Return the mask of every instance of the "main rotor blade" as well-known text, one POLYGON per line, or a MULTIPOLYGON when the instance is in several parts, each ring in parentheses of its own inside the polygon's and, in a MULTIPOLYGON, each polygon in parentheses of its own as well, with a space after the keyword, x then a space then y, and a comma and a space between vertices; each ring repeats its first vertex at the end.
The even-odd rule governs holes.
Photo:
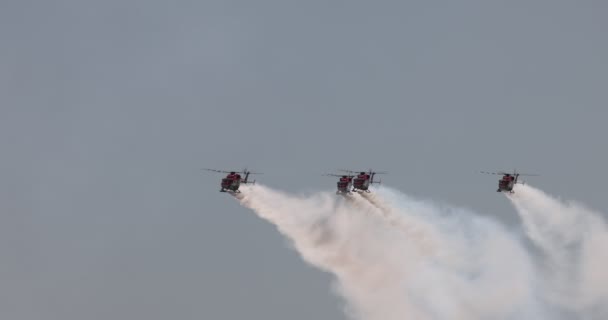
POLYGON ((205 170, 210 171, 222 173, 230 173, 230 171, 217 170, 215 169, 202 168, 201 170, 205 170))
POLYGON ((499 172, 490 172, 480 171, 480 173, 487 174, 498 175, 502 175, 505 173, 499 172))
POLYGON ((514 172, 512 173, 508 172, 504 172, 500 171, 501 172, 492 172, 480 171, 480 173, 486 174, 499 175, 503 175, 507 174, 511 175, 528 176, 541 176, 538 174, 531 174, 514 172))
POLYGON ((388 174, 388 172, 384 171, 374 171, 370 169, 366 170, 354 171, 353 170, 339 169, 338 171, 346 172, 349 173, 353 174, 357 174, 361 172, 364 172, 374 174, 388 174))
POLYGON ((370 167, 367 171, 367 173, 372 174, 388 174, 388 172, 384 171, 375 171, 371 168, 370 167))
POLYGON ((321 176, 326 176, 341 177, 346 176, 352 178, 356 176, 352 175, 338 174, 337 174, 324 174, 321 176))
POLYGON ((500 175, 504 175, 508 174, 510 175, 514 175, 514 173, 505 172, 501 171, 497 172, 491 172, 481 171, 479 172, 485 174, 500 175))
POLYGON ((328 173, 321 175, 323 176, 330 176, 337 177, 341 177, 344 175, 334 174, 326 174, 328 173))

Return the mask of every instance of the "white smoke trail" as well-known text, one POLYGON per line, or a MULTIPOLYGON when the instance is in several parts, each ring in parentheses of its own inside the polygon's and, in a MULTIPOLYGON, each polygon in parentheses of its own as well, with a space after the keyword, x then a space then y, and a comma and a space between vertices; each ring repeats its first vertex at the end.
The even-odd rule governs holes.
POLYGON ((473 214, 468 210, 439 205, 426 201, 416 200, 390 188, 381 188, 376 197, 382 198, 381 203, 391 208, 408 221, 417 220, 435 229, 435 234, 439 234, 440 253, 436 257, 436 263, 449 270, 444 276, 453 277, 472 276, 466 281, 462 281, 454 291, 461 293, 461 299, 474 306, 476 311, 468 316, 469 319, 510 319, 511 317, 521 319, 541 319, 546 317, 545 311, 537 302, 537 295, 535 283, 535 272, 527 252, 517 238, 492 221, 473 214), (519 312, 512 313, 514 309, 519 312))
POLYGON ((608 301, 608 231, 601 215, 574 202, 566 202, 550 196, 539 190, 527 185, 518 186, 515 194, 508 195, 520 215, 529 238, 541 249, 545 256, 544 265, 546 269, 546 281, 551 293, 549 297, 555 303, 574 311, 582 317, 589 318, 605 319, 608 314, 608 309, 604 306, 608 301))
POLYGON ((374 193, 361 193, 360 195, 379 210, 386 222, 392 226, 401 230, 409 237, 415 239, 417 244, 424 255, 431 255, 437 253, 437 248, 441 246, 437 241, 442 238, 436 233, 436 228, 426 223, 424 223, 419 219, 407 218, 407 216, 400 213, 398 209, 392 207, 384 201, 381 197, 374 193))
POLYGON ((469 214, 463 210, 451 212, 432 205, 413 201, 394 192, 383 193, 394 201, 383 202, 379 197, 370 202, 358 196, 343 198, 331 193, 321 193, 305 197, 295 197, 261 186, 244 189, 239 198, 243 205, 252 209, 261 217, 276 225, 279 231, 291 240, 295 248, 306 261, 337 276, 337 290, 348 302, 348 314, 354 319, 371 320, 416 319, 420 320, 467 319, 542 319, 537 307, 533 283, 534 273, 526 253, 517 241, 497 225, 469 214), (427 250, 430 243, 434 250, 427 250), (377 208, 384 206, 385 211, 377 208))

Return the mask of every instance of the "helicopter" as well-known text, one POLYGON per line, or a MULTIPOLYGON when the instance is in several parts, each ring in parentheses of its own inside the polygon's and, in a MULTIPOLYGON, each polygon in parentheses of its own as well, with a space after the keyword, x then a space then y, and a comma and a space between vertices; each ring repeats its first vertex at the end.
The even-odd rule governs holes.
POLYGON ((221 187, 220 192, 225 192, 240 193, 241 191, 239 190, 241 183, 248 184, 255 184, 255 180, 249 182, 249 175, 254 174, 263 174, 261 173, 251 172, 246 169, 242 171, 228 171, 204 168, 204 170, 221 173, 227 173, 227 176, 221 180, 221 187), (244 178, 240 175, 243 174, 244 178))
POLYGON ((529 174, 519 173, 514 169, 513 173, 503 172, 489 172, 481 171, 481 173, 488 174, 498 175, 502 175, 502 178, 499 180, 497 192, 505 192, 514 193, 513 189, 515 184, 519 183, 524 184, 523 180, 520 183, 518 180, 519 176, 538 176, 538 174, 529 174))
POLYGON ((352 190, 353 182, 354 175, 329 174, 324 174, 324 176, 328 176, 339 177, 339 181, 337 183, 337 189, 336 194, 350 194, 352 190))

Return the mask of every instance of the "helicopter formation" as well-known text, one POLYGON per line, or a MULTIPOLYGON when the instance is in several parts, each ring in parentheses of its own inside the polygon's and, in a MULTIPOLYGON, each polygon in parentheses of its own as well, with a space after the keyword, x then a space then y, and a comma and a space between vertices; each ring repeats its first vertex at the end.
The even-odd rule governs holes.
MULTIPOLYGON (((338 177, 336 194, 342 195, 346 195, 354 193, 365 192, 369 194, 371 185, 376 184, 380 184, 381 180, 374 180, 376 175, 387 174, 387 172, 381 171, 374 171, 370 169, 366 171, 338 170, 344 174, 327 173, 322 176, 338 177)), ((245 169, 241 171, 229 171, 203 168, 203 170, 228 174, 220 181, 220 192, 241 193, 239 189, 241 184, 255 184, 256 180, 250 181, 248 176, 263 173, 252 172, 245 169)), ((481 171, 482 174, 503 175, 498 182, 498 187, 497 192, 503 192, 514 193, 513 189, 517 183, 524 184, 524 181, 518 181, 520 176, 539 176, 536 174, 532 174, 518 173, 515 169, 512 173, 500 171, 498 172, 491 172, 481 171)))

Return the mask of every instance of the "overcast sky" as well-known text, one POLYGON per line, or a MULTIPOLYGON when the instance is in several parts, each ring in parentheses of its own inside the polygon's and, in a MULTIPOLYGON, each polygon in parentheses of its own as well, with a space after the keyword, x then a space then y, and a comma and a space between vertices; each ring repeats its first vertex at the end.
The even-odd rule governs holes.
POLYGON ((175 0, 1 0, 0 11, 0 315, 10 320, 203 319, 344 319, 341 300, 332 294, 331 277, 304 264, 272 227, 219 191, 219 175, 200 171, 201 166, 222 169, 251 168, 265 173, 258 182, 294 193, 333 189, 336 181, 319 175, 338 168, 373 168, 390 171, 384 182, 407 193, 470 208, 515 229, 521 226, 507 200, 495 192, 497 177, 478 174, 479 170, 517 170, 542 174, 527 181, 547 192, 584 203, 607 213, 606 185, 608 98, 608 2, 596 0, 465 1, 175 0))

